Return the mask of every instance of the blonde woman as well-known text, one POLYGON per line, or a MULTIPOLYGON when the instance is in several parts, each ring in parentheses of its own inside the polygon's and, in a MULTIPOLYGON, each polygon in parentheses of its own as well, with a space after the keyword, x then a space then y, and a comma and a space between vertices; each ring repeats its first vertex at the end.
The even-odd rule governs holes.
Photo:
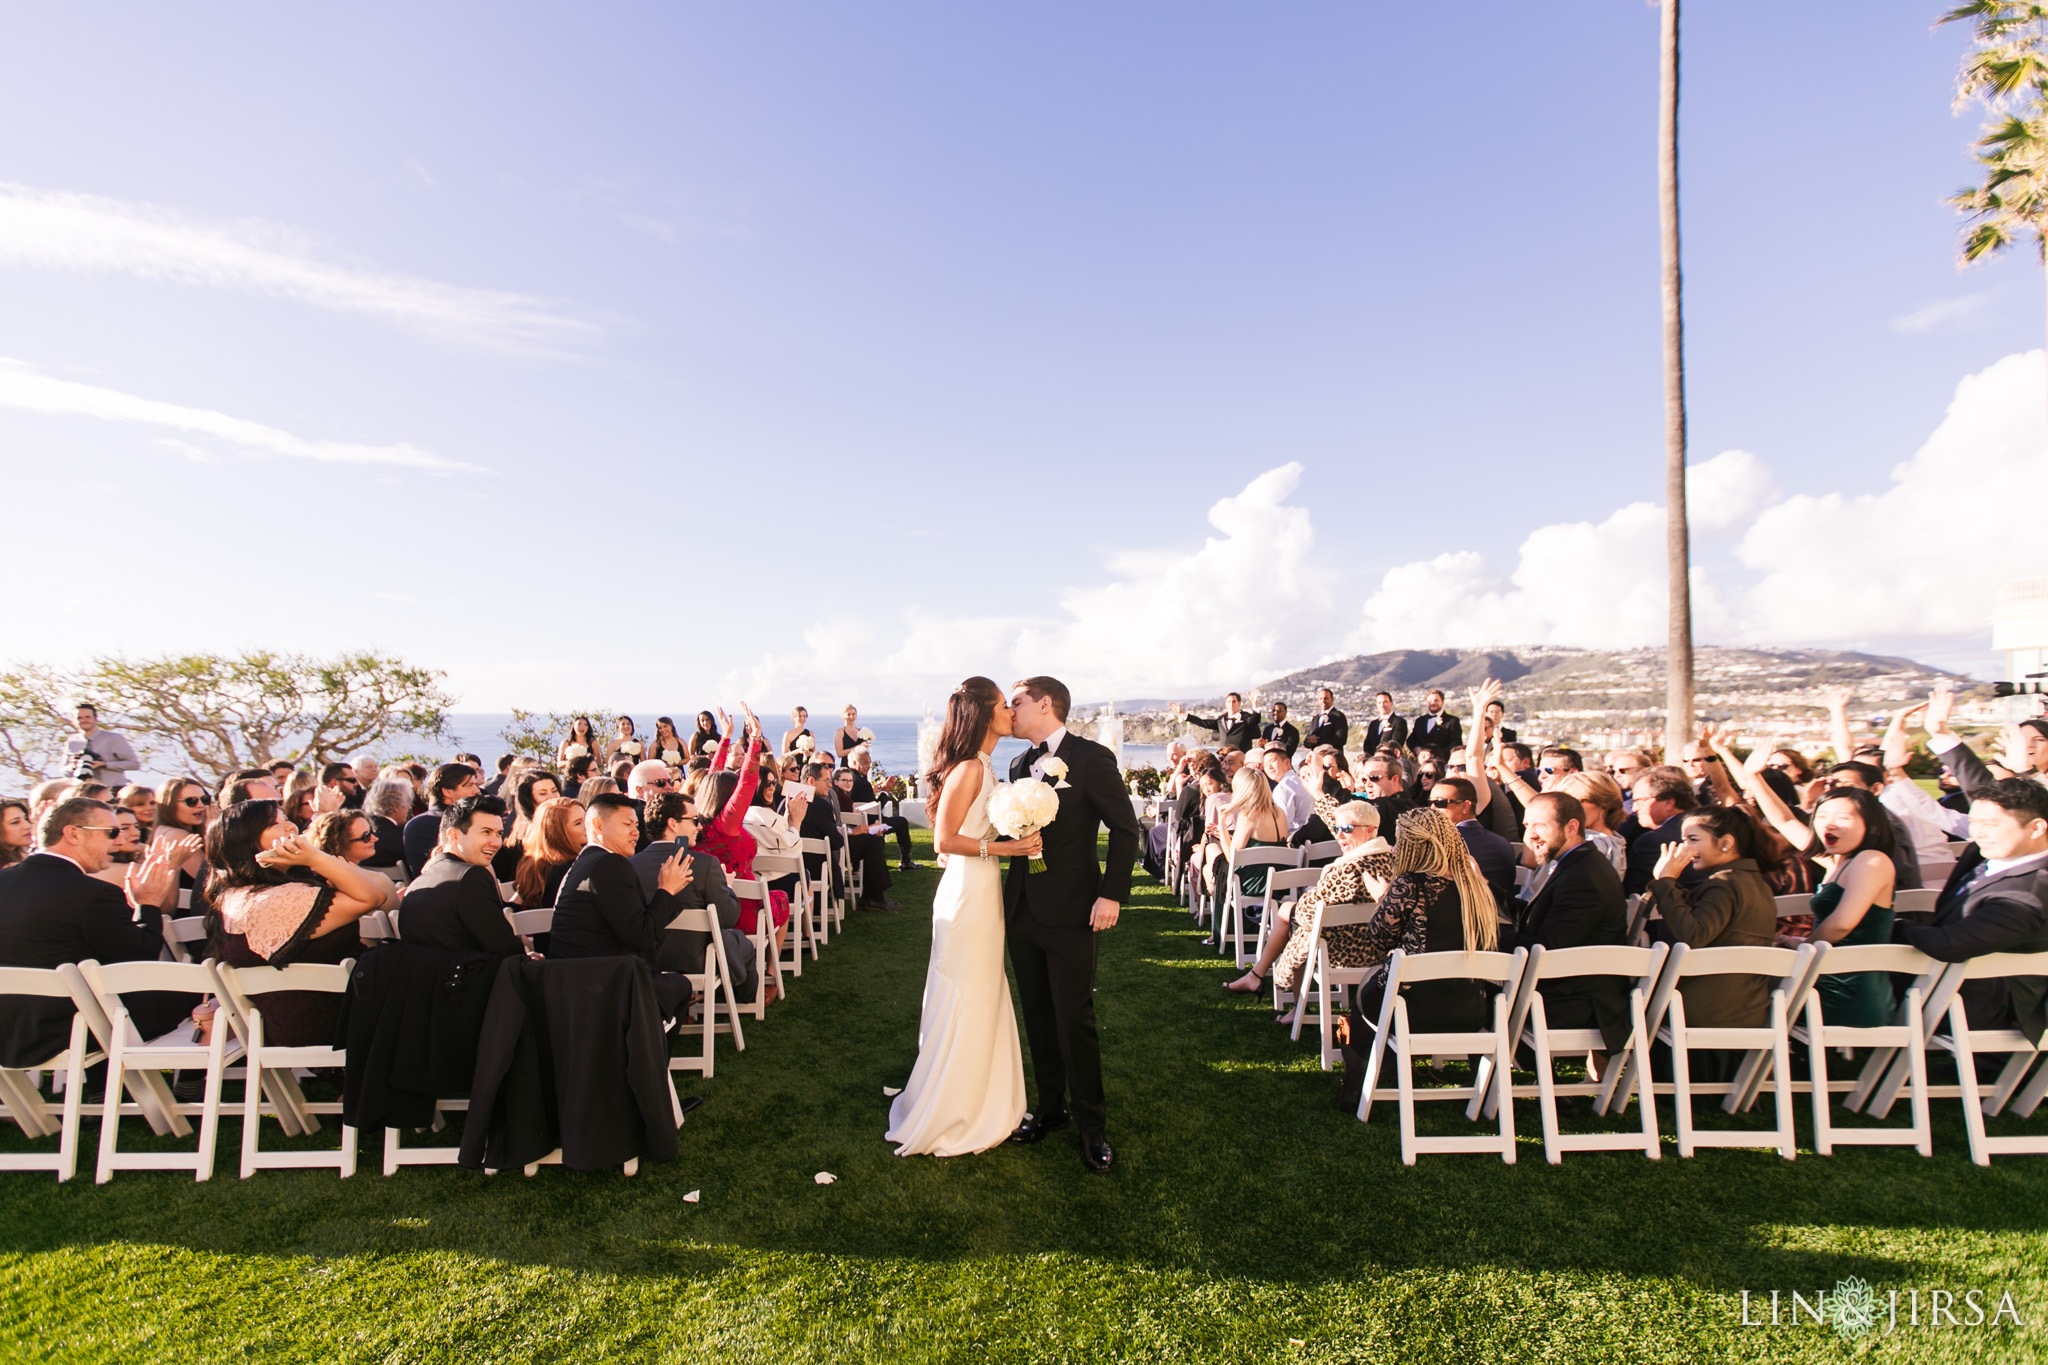
POLYGON ((1559 779, 1554 790, 1573 796, 1582 803, 1586 813, 1585 840, 1595 846, 1620 873, 1626 874, 1627 846, 1617 832, 1624 818, 1623 796, 1618 782, 1606 772, 1582 771, 1568 774, 1559 779))
MULTIPOLYGON (((1385 992, 1388 959, 1396 948, 1410 954, 1453 951, 1492 951, 1497 944, 1497 912, 1494 897, 1449 817, 1432 806, 1403 813, 1397 820, 1393 877, 1373 919, 1359 927, 1367 965, 1378 964, 1376 973, 1355 989, 1352 1018, 1356 1033, 1377 1024, 1385 992)), ((1411 1028, 1419 1032, 1476 1030, 1487 1026, 1488 987, 1474 981, 1453 979, 1422 983, 1405 992, 1411 1028)), ((1345 1050, 1345 1093, 1355 1109, 1367 1059, 1364 1048, 1348 1041, 1345 1050)))

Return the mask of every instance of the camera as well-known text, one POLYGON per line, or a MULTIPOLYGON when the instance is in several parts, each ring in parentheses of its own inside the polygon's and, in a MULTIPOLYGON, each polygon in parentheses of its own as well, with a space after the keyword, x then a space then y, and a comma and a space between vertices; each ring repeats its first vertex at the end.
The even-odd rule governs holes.
POLYGON ((88 747, 77 756, 71 775, 75 780, 82 782, 90 782, 94 780, 96 769, 97 755, 88 747))
POLYGON ((1998 681, 1993 684, 1994 696, 2001 698, 2019 695, 2048 695, 2048 684, 2036 681, 2011 682, 2007 681, 1998 681))

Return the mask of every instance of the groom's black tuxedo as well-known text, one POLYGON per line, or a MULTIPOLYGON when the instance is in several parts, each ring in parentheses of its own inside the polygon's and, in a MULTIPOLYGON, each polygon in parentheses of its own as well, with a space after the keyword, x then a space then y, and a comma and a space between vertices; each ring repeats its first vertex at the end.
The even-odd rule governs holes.
MULTIPOLYGON (((1060 813, 1041 833, 1046 872, 1030 874, 1027 859, 1011 858, 1005 885, 1007 937, 1037 1084, 1037 1114, 1042 1118, 1060 1113, 1066 1104, 1083 1136, 1102 1136, 1106 1115, 1093 1004, 1096 946, 1090 911, 1098 897, 1127 903, 1141 839, 1140 828, 1110 749, 1069 732, 1060 739, 1055 756, 1067 763, 1068 772, 1057 789, 1060 813), (1097 833, 1106 824, 1109 835, 1106 867, 1096 860, 1097 833)), ((1010 781, 1029 776, 1032 763, 1047 752, 1037 745, 1010 765, 1010 781)))

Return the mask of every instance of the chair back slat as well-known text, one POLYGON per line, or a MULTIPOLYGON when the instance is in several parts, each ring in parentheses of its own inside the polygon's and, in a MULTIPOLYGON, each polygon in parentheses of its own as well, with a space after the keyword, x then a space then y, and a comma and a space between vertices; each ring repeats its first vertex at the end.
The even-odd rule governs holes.
POLYGON ((514 932, 522 937, 551 932, 554 910, 549 907, 521 910, 507 910, 506 915, 514 932))
POLYGON ((1915 948, 1901 944, 1829 945, 1819 969, 1822 973, 1834 974, 1855 971, 1879 971, 1917 976, 1943 968, 1946 964, 1939 963, 1915 948))
POLYGON ((1609 975, 1641 979, 1648 976, 1654 963, 1663 956, 1661 946, 1650 948, 1621 945, 1588 945, 1545 950, 1533 957, 1529 975, 1535 979, 1546 980, 1563 977, 1609 975))
POLYGON ((1764 946, 1726 946, 1691 949, 1678 963, 1677 971, 1681 977, 1738 974, 1757 975, 1783 979, 1793 971, 1798 954, 1794 949, 1764 946))
POLYGON ((1979 980, 2015 976, 2048 976, 2048 952, 2023 954, 2013 953, 1988 954, 1970 959, 1964 963, 1963 980, 1979 980))
POLYGON ((1396 986, 1439 980, 1482 980, 1498 984, 1510 980, 1519 969, 1520 959, 1517 954, 1498 952, 1467 952, 1453 950, 1403 955, 1397 984, 1390 975, 1388 994, 1392 994, 1396 986))
POLYGON ((340 964, 299 964, 283 967, 236 967, 220 964, 215 969, 223 984, 241 996, 254 996, 280 991, 309 991, 341 994, 348 990, 353 959, 340 964))
POLYGON ((52 968, 0 967, 0 996, 28 996, 52 998, 71 998, 72 988, 60 970, 52 968))
POLYGON ((1895 913, 1917 915, 1933 913, 1940 895, 1940 887, 1922 889, 1900 890, 1895 892, 1895 913))
POLYGON ((1323 929, 1369 922, 1378 912, 1379 906, 1376 901, 1325 904, 1320 911, 1320 922, 1323 929))
POLYGON ((713 911, 708 908, 700 907, 682 909, 665 927, 670 930, 692 931, 716 933, 720 927, 717 923, 713 911))

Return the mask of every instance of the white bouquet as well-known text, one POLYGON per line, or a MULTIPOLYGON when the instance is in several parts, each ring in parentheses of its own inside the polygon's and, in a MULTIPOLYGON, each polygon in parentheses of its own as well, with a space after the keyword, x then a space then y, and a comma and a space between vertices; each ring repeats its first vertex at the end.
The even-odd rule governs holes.
MULTIPOLYGON (((1024 778, 1017 781, 998 785, 990 797, 987 809, 991 824, 1008 839, 1023 839, 1045 828, 1057 817, 1059 810, 1057 795, 1052 787, 1035 778, 1024 778)), ((1030 859, 1029 872, 1043 872, 1047 868, 1041 856, 1030 859)))
POLYGON ((579 743, 568 745, 563 751, 566 758, 572 762, 577 759, 588 756, 590 750, 584 745, 579 743))
POLYGON ((865 727, 861 727, 857 732, 858 736, 863 742, 871 744, 875 741, 876 737, 873 731, 869 728, 865 727))
POLYGON ((637 757, 643 752, 643 746, 636 740, 626 740, 619 745, 619 751, 624 754, 637 757))
POLYGON ((682 755, 679 749, 664 749, 661 754, 662 761, 672 768, 678 768, 682 766, 682 755))
POLYGON ((810 734, 799 735, 795 742, 794 747, 797 752, 808 754, 815 751, 815 741, 810 734))

